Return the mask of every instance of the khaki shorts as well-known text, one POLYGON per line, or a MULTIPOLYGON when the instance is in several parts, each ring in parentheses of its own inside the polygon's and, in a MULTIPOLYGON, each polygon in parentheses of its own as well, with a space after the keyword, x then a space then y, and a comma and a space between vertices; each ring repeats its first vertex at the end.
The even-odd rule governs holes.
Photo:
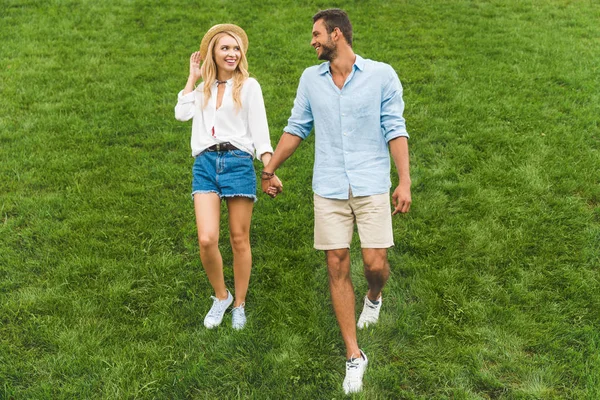
POLYGON ((362 248, 388 248, 394 246, 393 239, 390 199, 389 193, 360 197, 353 197, 351 193, 348 200, 330 199, 314 194, 314 212, 315 216, 314 247, 319 250, 328 250, 350 248, 354 227, 354 221, 356 223, 362 248))

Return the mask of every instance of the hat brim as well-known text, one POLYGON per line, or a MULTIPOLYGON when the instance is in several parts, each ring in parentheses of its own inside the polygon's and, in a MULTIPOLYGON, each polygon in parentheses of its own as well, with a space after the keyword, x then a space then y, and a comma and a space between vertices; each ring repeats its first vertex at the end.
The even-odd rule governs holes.
POLYGON ((244 30, 238 26, 233 24, 219 24, 212 27, 207 31, 202 40, 200 46, 200 59, 205 60, 207 55, 208 49, 209 44, 212 38, 219 33, 228 31, 233 33, 237 35, 242 41, 242 45, 244 52, 247 52, 248 46, 248 38, 244 30))

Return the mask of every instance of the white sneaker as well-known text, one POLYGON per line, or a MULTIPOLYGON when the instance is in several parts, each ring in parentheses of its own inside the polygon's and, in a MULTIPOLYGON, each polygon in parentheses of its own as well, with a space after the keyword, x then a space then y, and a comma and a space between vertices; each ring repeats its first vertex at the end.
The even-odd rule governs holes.
POLYGON ((222 301, 214 296, 210 296, 213 300, 213 304, 210 310, 204 320, 204 326, 210 329, 215 327, 219 325, 222 321, 224 314, 233 301, 233 297, 229 291, 227 290, 228 297, 222 301))
POLYGON ((245 304, 246 303, 242 303, 241 305, 232 309, 232 327, 237 330, 239 330, 243 329, 246 323, 245 308, 244 310, 245 304))
POLYGON ((368 296, 365 296, 364 301, 364 306, 361 314, 358 321, 357 326, 360 329, 367 327, 370 324, 374 324, 378 321, 379 315, 381 309, 382 301, 382 296, 380 296, 378 300, 378 304, 373 304, 368 298, 368 296))
POLYGON ((362 380, 368 363, 368 359, 362 350, 360 350, 361 357, 356 358, 352 358, 346 361, 346 374, 345 378, 343 382, 343 387, 346 394, 356 393, 362 391, 362 380))

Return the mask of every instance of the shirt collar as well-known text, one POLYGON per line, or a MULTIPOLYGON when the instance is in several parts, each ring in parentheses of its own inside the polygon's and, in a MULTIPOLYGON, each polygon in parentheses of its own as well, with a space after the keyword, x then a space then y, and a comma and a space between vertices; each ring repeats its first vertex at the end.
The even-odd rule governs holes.
MULTIPOLYGON (((364 70, 365 60, 364 58, 357 54, 355 54, 356 57, 355 62, 353 66, 360 70, 364 70)), ((322 75, 330 71, 330 63, 328 60, 327 62, 321 63, 318 67, 318 73, 322 75)))
POLYGON ((365 59, 360 56, 357 53, 356 55, 356 59, 354 64, 359 70, 363 71, 364 69, 365 63, 365 59))
POLYGON ((328 60, 327 62, 321 63, 318 67, 318 73, 321 75, 326 73, 330 71, 330 63, 328 60))

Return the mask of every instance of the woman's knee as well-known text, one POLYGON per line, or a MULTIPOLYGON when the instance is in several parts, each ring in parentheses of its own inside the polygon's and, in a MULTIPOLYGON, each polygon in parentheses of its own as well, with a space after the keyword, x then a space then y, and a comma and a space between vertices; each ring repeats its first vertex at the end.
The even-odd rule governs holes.
POLYGON ((243 233, 237 233, 231 232, 230 237, 230 241, 232 248, 233 252, 242 252, 249 251, 250 247, 249 234, 243 233))
POLYGON ((202 251, 203 250, 207 250, 216 247, 218 247, 218 235, 216 235, 209 233, 199 233, 198 235, 199 245, 202 251))

